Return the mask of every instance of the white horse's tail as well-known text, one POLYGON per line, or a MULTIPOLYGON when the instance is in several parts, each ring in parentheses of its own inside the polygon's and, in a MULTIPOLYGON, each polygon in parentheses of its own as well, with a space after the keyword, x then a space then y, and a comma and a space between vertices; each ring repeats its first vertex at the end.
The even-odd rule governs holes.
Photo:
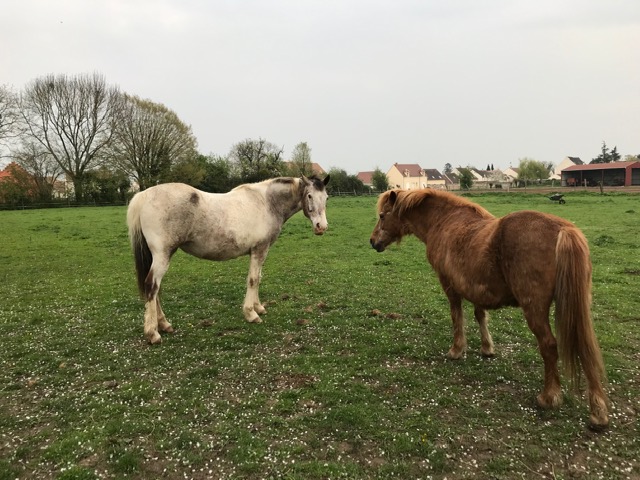
POLYGON ((144 235, 142 231, 140 219, 140 211, 143 204, 142 198, 144 193, 142 191, 134 196, 129 205, 127 212, 127 221, 129 237, 134 256, 138 289, 142 297, 146 297, 146 289, 145 285, 146 279, 150 270, 153 258, 144 235))

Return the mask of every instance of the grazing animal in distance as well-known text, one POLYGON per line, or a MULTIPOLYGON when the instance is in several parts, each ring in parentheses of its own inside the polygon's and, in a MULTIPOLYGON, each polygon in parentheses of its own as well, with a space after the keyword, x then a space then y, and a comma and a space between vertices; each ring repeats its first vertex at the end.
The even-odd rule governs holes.
POLYGON ((590 411, 590 427, 596 431, 608 427, 608 401, 602 385, 605 374, 604 364, 591 319, 592 266, 587 240, 579 229, 568 221, 556 216, 534 211, 518 211, 497 219, 480 205, 450 193, 429 189, 407 191, 398 189, 385 192, 379 196, 377 207, 378 219, 370 239, 371 246, 379 252, 406 235, 414 235, 426 245, 427 259, 437 274, 441 285, 449 301, 453 330, 453 344, 447 354, 450 359, 460 359, 467 348, 461 300, 466 299, 474 305, 474 316, 480 328, 482 356, 494 356, 494 346, 488 327, 487 310, 508 306, 520 307, 530 329, 536 337, 544 365, 544 386, 536 401, 543 408, 557 408, 563 400, 557 364, 560 357, 571 384, 577 386, 581 367, 586 378, 590 411), (549 312, 553 301, 555 305, 556 338, 549 325, 549 312))
POLYGON ((173 328, 167 320, 161 307, 159 294, 162 279, 168 269, 170 260, 178 248, 198 258, 217 261, 229 260, 244 255, 251 255, 243 311, 246 321, 257 323, 262 321, 259 315, 266 313, 258 294, 262 267, 270 247, 277 239, 285 222, 301 209, 311 222, 315 235, 322 235, 328 227, 326 216, 327 186, 330 178, 328 174, 323 180, 314 176, 297 178, 286 177, 267 180, 257 183, 241 185, 224 194, 203 192, 185 184, 175 183, 161 184, 137 193, 130 202, 127 213, 128 230, 136 267, 138 288, 145 302, 144 333, 150 344, 161 343, 159 331, 172 332, 173 328))

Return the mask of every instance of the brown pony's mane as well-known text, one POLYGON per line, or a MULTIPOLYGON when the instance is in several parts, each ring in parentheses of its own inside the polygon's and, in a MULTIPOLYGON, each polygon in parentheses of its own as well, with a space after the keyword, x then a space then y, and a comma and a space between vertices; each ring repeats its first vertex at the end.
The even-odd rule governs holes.
POLYGON ((466 208, 482 218, 495 218, 491 213, 479 205, 457 195, 448 192, 427 188, 417 190, 407 190, 397 189, 386 192, 380 196, 377 207, 379 213, 382 207, 388 200, 391 192, 395 192, 397 196, 394 207, 394 211, 398 216, 402 216, 420 206, 425 200, 429 199, 440 200, 455 208, 466 208))

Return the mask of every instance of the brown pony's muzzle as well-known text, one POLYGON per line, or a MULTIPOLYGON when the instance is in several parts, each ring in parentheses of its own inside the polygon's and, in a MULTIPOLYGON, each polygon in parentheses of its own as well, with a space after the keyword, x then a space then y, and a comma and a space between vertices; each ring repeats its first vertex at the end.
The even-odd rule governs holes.
POLYGON ((373 249, 374 248, 379 253, 384 251, 385 250, 385 246, 380 242, 376 242, 372 236, 370 239, 370 243, 373 249))

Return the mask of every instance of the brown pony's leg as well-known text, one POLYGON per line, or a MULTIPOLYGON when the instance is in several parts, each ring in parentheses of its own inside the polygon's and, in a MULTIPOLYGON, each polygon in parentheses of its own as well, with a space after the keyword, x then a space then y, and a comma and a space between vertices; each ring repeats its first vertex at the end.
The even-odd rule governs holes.
POLYGON ((475 305, 474 314, 475 318, 479 325, 480 332, 481 338, 481 354, 486 357, 491 357, 495 355, 494 349, 494 345, 488 327, 488 316, 486 310, 475 305))
POLYGON ((597 431, 606 428, 609 424, 607 401, 607 398, 602 387, 601 379, 591 370, 585 369, 584 371, 587 379, 588 391, 588 396, 591 414, 590 417, 590 424, 591 428, 597 431))
POLYGON ((465 352, 467 347, 466 339, 464 329, 464 322, 462 306, 462 298, 450 288, 444 288, 450 304, 451 319, 453 326, 453 344, 446 356, 451 359, 460 359, 465 352))
POLYGON ((537 402, 540 407, 547 408, 554 408, 559 406, 562 402, 562 395, 558 370, 557 366, 558 360, 558 353, 556 340, 552 332, 549 324, 548 311, 543 312, 538 309, 522 307, 529 327, 534 334, 538 342, 539 350, 544 362, 544 370, 545 374, 543 391, 537 396, 537 402))

